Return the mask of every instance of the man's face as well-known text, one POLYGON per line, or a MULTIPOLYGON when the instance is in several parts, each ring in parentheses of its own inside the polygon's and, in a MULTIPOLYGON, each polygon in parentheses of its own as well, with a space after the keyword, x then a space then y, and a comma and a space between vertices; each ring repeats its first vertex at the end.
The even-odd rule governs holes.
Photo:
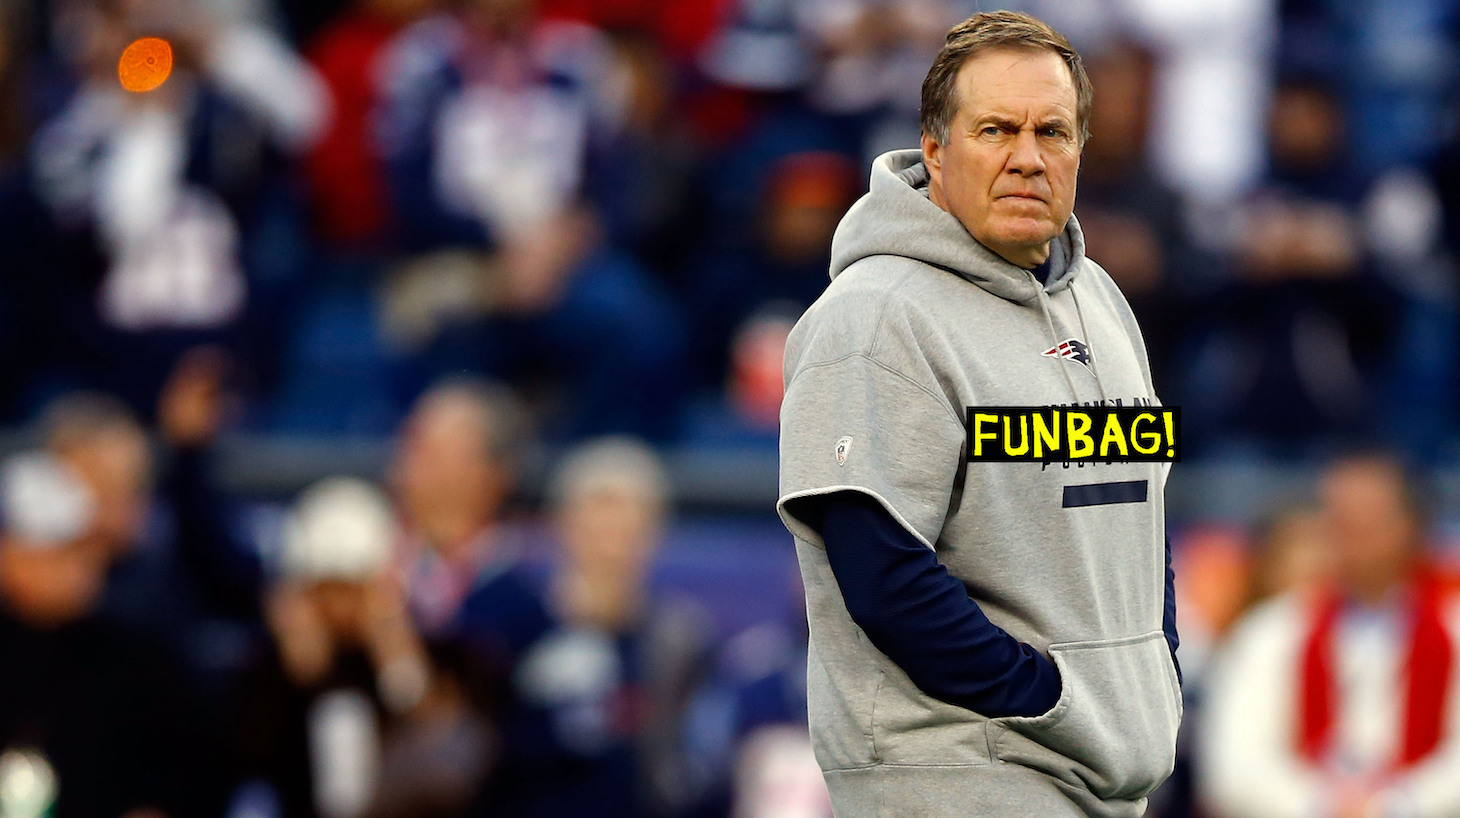
POLYGON ((592 575, 613 574, 634 576, 640 573, 654 550, 662 524, 662 513, 657 505, 633 488, 600 488, 568 499, 557 513, 557 523, 567 553, 580 571, 592 575))
POLYGON ((974 56, 962 66, 956 80, 957 110, 951 122, 947 144, 941 145, 925 134, 921 145, 930 175, 930 199, 957 218, 975 239, 1018 266, 1030 268, 1047 259, 1049 242, 1062 232, 1073 208, 1081 150, 1077 118, 1077 99, 1070 71, 1058 54, 1047 50, 999 49, 974 56))
POLYGON ((34 627, 52 629, 81 618, 94 608, 103 592, 107 565, 105 553, 99 543, 83 540, 56 547, 36 547, 21 542, 10 534, 2 534, 0 538, 0 601, 14 614, 34 627))
POLYGON ((95 529, 107 546, 116 552, 124 552, 130 548, 144 526, 151 493, 150 479, 152 463, 146 440, 138 429, 113 427, 90 436, 86 443, 66 452, 67 461, 87 485, 95 501, 95 529))
POLYGON ((1383 461, 1358 460, 1333 467, 1322 477, 1321 490, 1338 579, 1352 589, 1372 591, 1375 597, 1401 579, 1414 555, 1414 544, 1419 535, 1417 522, 1404 494, 1402 471, 1397 465, 1383 461))
POLYGON ((445 518, 456 521, 469 516, 476 525, 491 517, 510 490, 504 468, 489 459, 486 453, 492 431, 484 427, 480 414, 462 400, 451 396, 438 396, 424 401, 407 420, 393 469, 393 482, 404 510, 414 525, 429 527, 445 518))

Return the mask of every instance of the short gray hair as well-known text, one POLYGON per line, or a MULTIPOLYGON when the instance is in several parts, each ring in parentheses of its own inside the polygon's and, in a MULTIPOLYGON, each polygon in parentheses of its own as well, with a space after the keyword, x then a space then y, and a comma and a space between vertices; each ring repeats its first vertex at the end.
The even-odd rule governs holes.
POLYGON ((922 131, 941 145, 948 142, 952 122, 958 107, 956 80, 960 70, 967 61, 978 54, 997 49, 1024 49, 1047 50, 1058 54, 1069 69, 1076 94, 1079 138, 1082 146, 1089 136, 1089 121, 1093 98, 1093 89, 1080 56, 1066 38, 1046 23, 1026 14, 1009 11, 977 13, 951 29, 922 84, 920 122, 922 131))
POLYGON ((507 385, 486 379, 462 376, 446 378, 434 384, 418 398, 412 410, 413 416, 439 406, 459 406, 466 410, 484 438, 482 456, 492 462, 516 469, 535 444, 535 430, 521 398, 507 385))
POLYGON ((570 502, 603 490, 625 491, 662 511, 667 508, 669 501, 669 482, 661 459, 652 448, 640 440, 625 436, 609 436, 586 442, 568 452, 555 472, 548 494, 550 504, 559 509, 570 502))

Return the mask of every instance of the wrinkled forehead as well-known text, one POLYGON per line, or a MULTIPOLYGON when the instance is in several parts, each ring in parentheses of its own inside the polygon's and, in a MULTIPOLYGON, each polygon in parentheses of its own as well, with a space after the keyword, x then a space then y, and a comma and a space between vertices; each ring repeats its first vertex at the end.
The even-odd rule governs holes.
POLYGON ((1045 48, 998 47, 972 55, 960 68, 955 84, 957 95, 956 117, 977 117, 992 113, 1021 118, 1061 116, 1073 122, 1077 115, 1077 94, 1070 70, 1060 55, 1045 48))

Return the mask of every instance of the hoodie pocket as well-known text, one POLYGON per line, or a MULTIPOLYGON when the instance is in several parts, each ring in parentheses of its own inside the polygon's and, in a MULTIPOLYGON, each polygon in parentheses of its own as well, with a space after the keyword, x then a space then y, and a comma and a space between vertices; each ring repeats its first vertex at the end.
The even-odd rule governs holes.
POLYGON ((1023 765, 1087 788, 1101 799, 1138 799, 1150 794, 1171 772, 1174 765, 1176 736, 1182 714, 1180 691, 1164 634, 1157 632, 1137 637, 1105 641, 1052 644, 1048 650, 1062 677, 1062 692, 1055 706, 1047 713, 1032 717, 1004 717, 990 721, 990 741, 994 755, 1002 761, 1023 765))

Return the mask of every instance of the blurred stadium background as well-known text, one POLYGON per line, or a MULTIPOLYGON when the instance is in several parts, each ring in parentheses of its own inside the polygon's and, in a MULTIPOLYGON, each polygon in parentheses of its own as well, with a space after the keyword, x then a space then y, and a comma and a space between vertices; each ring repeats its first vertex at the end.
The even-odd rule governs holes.
POLYGON ((1459 5, 1451 0, 1036 0, 996 4, 966 0, 0 0, 0 501, 0 815, 216 815, 829 816, 804 731, 804 624, 792 548, 774 513, 781 350, 789 327, 825 285, 830 235, 878 152, 916 144, 918 85, 948 26, 976 10, 1012 6, 1049 20, 1083 52, 1097 93, 1076 208, 1096 259, 1120 282, 1142 322, 1163 401, 1182 406, 1185 457, 1168 486, 1189 708, 1178 775, 1152 799, 1152 815, 1246 814, 1203 789, 1199 753, 1205 661, 1252 600, 1325 576, 1338 503, 1370 521, 1384 517, 1384 491, 1347 493, 1319 479, 1330 457, 1356 448, 1397 457, 1421 486, 1425 548, 1446 565, 1460 543, 1460 410, 1455 253, 1460 236, 1459 5), (167 39, 176 63, 159 89, 131 94, 117 80, 122 49, 143 35, 167 39))

